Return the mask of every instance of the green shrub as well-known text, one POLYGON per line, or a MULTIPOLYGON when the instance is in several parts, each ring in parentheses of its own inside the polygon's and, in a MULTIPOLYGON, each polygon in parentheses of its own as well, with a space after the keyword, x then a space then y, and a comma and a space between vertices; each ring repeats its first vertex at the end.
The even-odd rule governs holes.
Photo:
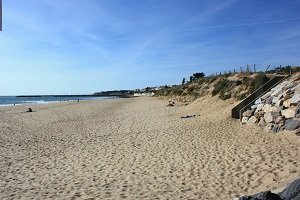
POLYGON ((255 78, 251 81, 250 86, 250 93, 254 92, 256 90, 268 81, 269 81, 269 79, 266 75, 265 73, 258 73, 256 77, 255 75, 255 78))
POLYGON ((182 94, 183 92, 183 90, 181 88, 177 88, 173 90, 172 93, 174 95, 178 95, 178 96, 182 94))
POLYGON ((238 80, 237 82, 236 80, 236 84, 235 82, 236 86, 242 85, 242 81, 238 80))
POLYGON ((214 88, 212 92, 212 96, 214 96, 221 92, 222 91, 224 91, 229 87, 230 83, 231 82, 226 79, 222 79, 219 81, 215 84, 214 83, 214 88))
POLYGON ((191 87, 187 88, 187 93, 189 94, 193 92, 196 87, 194 86, 189 86, 191 87))
POLYGON ((222 91, 221 90, 219 98, 223 100, 227 100, 227 99, 231 98, 231 93, 226 92, 222 91))

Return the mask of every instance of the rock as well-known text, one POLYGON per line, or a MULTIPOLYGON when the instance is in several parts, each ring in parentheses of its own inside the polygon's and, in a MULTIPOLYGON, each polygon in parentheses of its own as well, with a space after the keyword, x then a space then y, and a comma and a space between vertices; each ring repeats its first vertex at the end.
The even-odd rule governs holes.
POLYGON ((276 107, 278 107, 282 105, 283 103, 283 99, 278 99, 275 104, 276 107))
POLYGON ((297 179, 290 184, 281 192, 277 194, 273 193, 270 191, 261 192, 250 196, 242 196, 237 199, 240 200, 299 200, 300 198, 300 179, 297 179))
POLYGON ((272 96, 268 97, 265 101, 265 104, 271 104, 274 97, 272 96))
POLYGON ((252 118, 251 116, 247 122, 247 125, 253 125, 257 122, 257 118, 254 116, 252 116, 252 118))
POLYGON ((272 191, 265 191, 267 192, 263 192, 250 196, 243 196, 238 198, 238 200, 284 200, 277 195, 277 194, 270 192, 272 191))
POLYGON ((294 130, 293 129, 293 134, 299 135, 300 133, 300 127, 298 128, 294 130))
POLYGON ((258 98, 255 102, 254 104, 261 104, 262 101, 261 98, 258 98))
POLYGON ((276 112, 280 111, 280 108, 273 106, 271 104, 268 104, 264 105, 264 106, 262 110, 267 113, 270 112, 276 112))
POLYGON ((290 90, 294 91, 294 94, 300 94, 300 85, 298 85, 296 86, 290 90))
POLYGON ((275 97, 272 99, 272 103, 275 104, 280 100, 280 97, 275 97))
POLYGON ((280 131, 280 126, 275 124, 272 128, 273 133, 278 133, 276 132, 280 131))
POLYGON ((300 199, 300 179, 298 179, 294 181, 290 184, 280 193, 279 192, 279 196, 283 199, 288 200, 295 200, 300 199))
POLYGON ((272 130, 272 129, 274 125, 273 123, 267 123, 267 127, 266 125, 267 130, 272 130))
POLYGON ((273 92, 271 95, 272 96, 278 96, 278 93, 279 95, 282 91, 283 87, 282 86, 280 87, 274 91, 273 92))
POLYGON ((271 123, 275 121, 275 119, 279 116, 279 112, 269 112, 264 114, 264 118, 267 123, 271 123))
POLYGON ((300 113, 300 102, 297 107, 295 113, 296 111, 296 115, 299 115, 300 113))
MULTIPOLYGON (((251 108, 251 110, 256 110, 257 106, 257 105, 252 105, 251 108)), ((259 105, 261 104, 257 104, 259 105)))
POLYGON ((290 100, 291 99, 288 99, 283 102, 283 106, 287 108, 290 107, 290 103, 291 105, 290 100))
POLYGON ((290 89, 286 90, 285 92, 283 92, 282 96, 283 94, 283 97, 289 96, 293 94, 294 92, 290 89))
POLYGON ((249 118, 247 117, 243 117, 241 122, 242 124, 246 124, 247 123, 249 118))
POLYGON ((261 118, 258 124, 259 127, 265 127, 267 124, 264 119, 265 118, 261 118))
POLYGON ((278 124, 284 121, 284 117, 282 116, 277 116, 275 119, 275 123, 278 124))
POLYGON ((290 83, 284 86, 282 90, 284 91, 292 88, 296 85, 295 84, 294 82, 290 82, 290 83))
POLYGON ((254 115, 256 118, 260 118, 264 116, 265 112, 263 111, 259 111, 254 114, 254 115))
POLYGON ((287 119, 295 117, 296 111, 296 109, 289 108, 281 111, 281 115, 285 117, 287 119))
POLYGON ((297 102, 300 102, 300 94, 296 94, 290 99, 290 103, 294 105, 299 103, 297 102))
POLYGON ((273 93, 272 92, 273 91, 268 92, 261 97, 261 99, 267 99, 269 97, 271 97, 269 96, 273 93))
POLYGON ((293 131, 294 130, 298 128, 299 126, 300 128, 300 120, 288 119, 290 120, 286 120, 284 128, 287 130, 293 131))
POLYGON ((252 110, 248 110, 244 112, 242 116, 244 117, 248 117, 252 116, 253 112, 252 110))
POLYGON ((271 104, 265 104, 262 109, 264 112, 270 112, 271 106, 272 108, 271 104))
POLYGON ((264 104, 258 104, 256 108, 256 111, 255 112, 261 111, 263 108, 264 104))

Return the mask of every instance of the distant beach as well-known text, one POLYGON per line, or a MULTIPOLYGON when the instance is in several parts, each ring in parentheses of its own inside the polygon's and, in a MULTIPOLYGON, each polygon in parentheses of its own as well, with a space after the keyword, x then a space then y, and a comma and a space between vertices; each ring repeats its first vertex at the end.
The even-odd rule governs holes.
POLYGON ((172 107, 167 107, 167 101, 149 97, 134 98, 99 101, 66 102, 47 104, 37 104, 32 107, 34 112, 26 113, 27 105, 4 107, 0 107, 0 175, 0 199, 94 199, 230 199, 243 194, 251 194, 269 189, 281 187, 300 175, 300 158, 299 139, 294 134, 284 133, 273 134, 265 131, 255 126, 242 126, 239 121, 230 118, 230 109, 234 106, 233 102, 220 100, 216 97, 209 97, 201 98, 186 106, 177 103, 172 107), (180 118, 191 114, 197 117, 185 118, 180 118))

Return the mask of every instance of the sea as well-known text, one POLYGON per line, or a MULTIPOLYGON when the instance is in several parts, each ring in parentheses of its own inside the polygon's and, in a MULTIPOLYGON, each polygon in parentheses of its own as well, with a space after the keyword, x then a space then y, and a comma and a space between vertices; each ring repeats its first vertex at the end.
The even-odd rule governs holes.
POLYGON ((15 96, 0 96, 0 106, 11 106, 15 105, 34 104, 43 104, 57 102, 73 101, 84 100, 97 100, 110 99, 117 98, 119 97, 108 96, 110 97, 104 96, 99 97, 97 96, 56 96, 46 95, 44 96, 19 96, 21 97, 15 96))

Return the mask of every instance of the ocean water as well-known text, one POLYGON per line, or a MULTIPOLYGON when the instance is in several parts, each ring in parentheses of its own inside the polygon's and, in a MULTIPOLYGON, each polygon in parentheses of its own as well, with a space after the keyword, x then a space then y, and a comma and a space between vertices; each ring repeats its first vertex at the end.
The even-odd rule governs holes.
POLYGON ((0 96, 0 106, 22 105, 27 104, 42 104, 54 102, 69 101, 85 100, 99 100, 117 98, 115 97, 102 97, 84 96, 80 96, 60 97, 50 96, 30 97, 25 97, 7 96, 0 96))

